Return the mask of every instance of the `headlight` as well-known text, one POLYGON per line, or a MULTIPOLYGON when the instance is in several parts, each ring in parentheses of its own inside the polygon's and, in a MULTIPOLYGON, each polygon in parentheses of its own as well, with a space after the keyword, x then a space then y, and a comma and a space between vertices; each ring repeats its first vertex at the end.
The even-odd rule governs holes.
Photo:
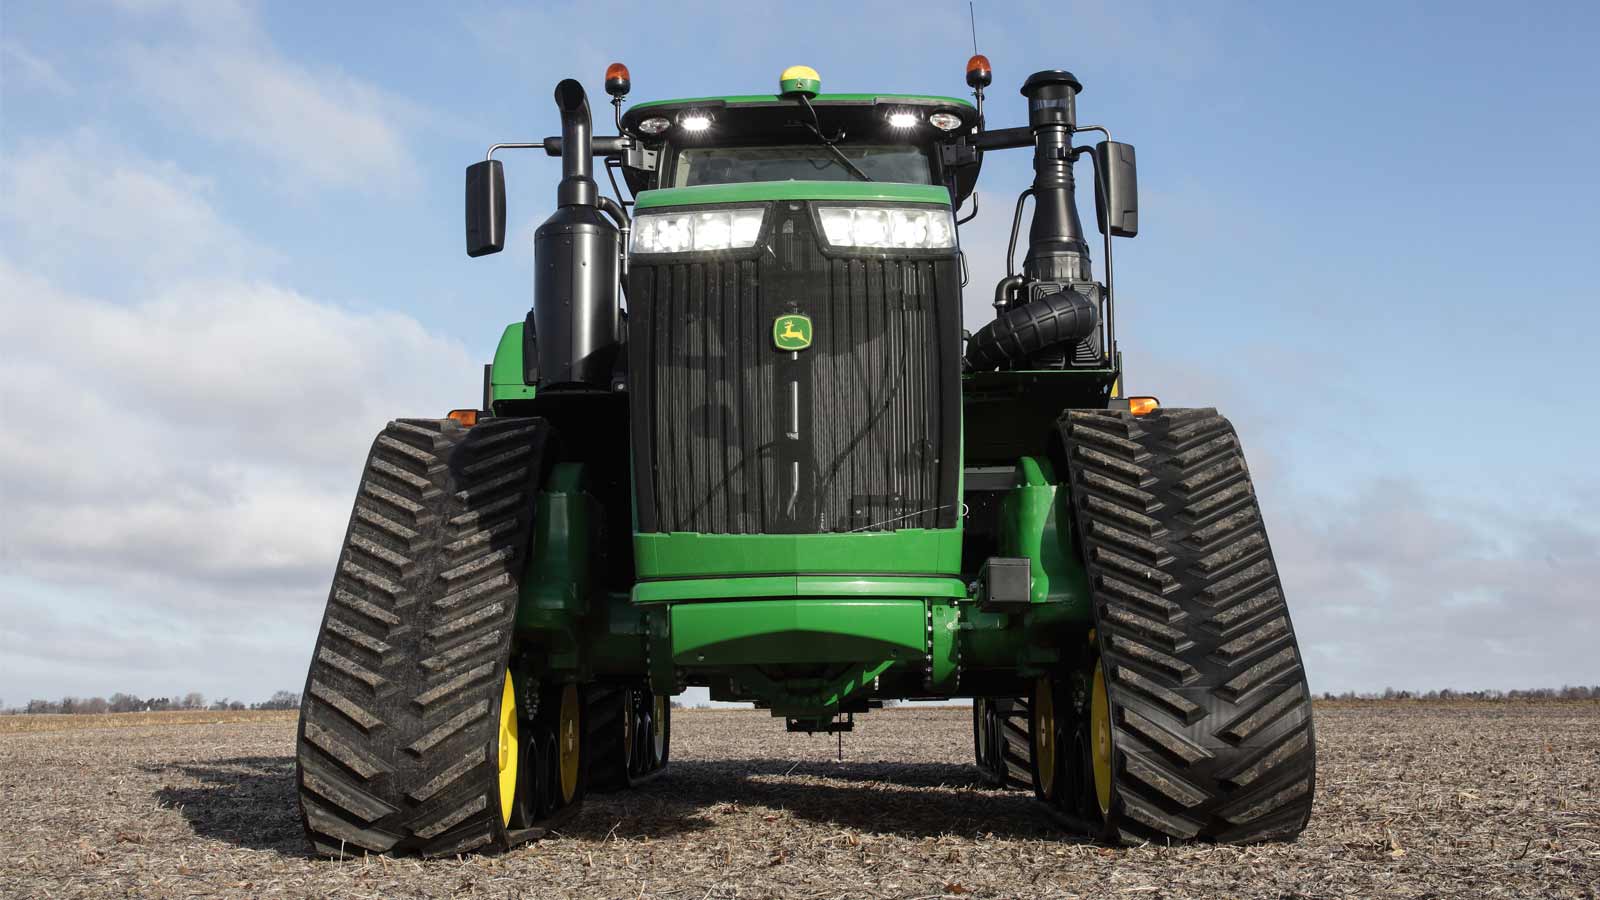
POLYGON ((954 247, 954 224, 950 209, 929 209, 824 206, 818 210, 827 242, 834 247, 854 247, 884 249, 938 249, 954 247))
POLYGON ((684 212, 642 213, 633 220, 632 253, 677 253, 748 248, 754 246, 760 234, 766 207, 684 212))

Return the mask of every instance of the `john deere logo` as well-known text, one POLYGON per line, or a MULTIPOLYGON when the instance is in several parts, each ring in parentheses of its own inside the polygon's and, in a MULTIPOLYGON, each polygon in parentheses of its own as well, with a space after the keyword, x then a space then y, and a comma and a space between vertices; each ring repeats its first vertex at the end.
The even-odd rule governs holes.
POLYGON ((801 314, 789 314, 778 317, 775 321, 773 332, 775 346, 782 351, 798 351, 808 348, 812 342, 812 323, 808 316, 801 314))

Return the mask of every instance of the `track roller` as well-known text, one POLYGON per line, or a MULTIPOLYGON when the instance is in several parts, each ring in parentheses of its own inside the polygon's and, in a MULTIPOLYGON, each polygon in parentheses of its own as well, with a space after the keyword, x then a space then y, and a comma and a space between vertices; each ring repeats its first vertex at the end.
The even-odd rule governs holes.
POLYGON ((666 697, 657 697, 645 687, 608 685, 591 688, 590 705, 594 711, 589 730, 591 744, 594 748, 590 787, 598 792, 623 790, 649 779, 665 765, 669 746, 670 704, 666 697))

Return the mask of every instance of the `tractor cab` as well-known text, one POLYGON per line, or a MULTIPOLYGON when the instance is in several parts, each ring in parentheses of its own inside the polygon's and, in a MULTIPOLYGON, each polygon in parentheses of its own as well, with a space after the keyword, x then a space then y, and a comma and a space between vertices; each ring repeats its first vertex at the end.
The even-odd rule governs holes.
POLYGON ((620 129, 640 150, 620 162, 632 192, 713 185, 819 181, 946 186, 957 204, 970 193, 977 171, 960 171, 947 160, 953 147, 977 124, 977 112, 968 101, 940 96, 875 94, 778 94, 654 101, 637 104, 618 120, 620 129))

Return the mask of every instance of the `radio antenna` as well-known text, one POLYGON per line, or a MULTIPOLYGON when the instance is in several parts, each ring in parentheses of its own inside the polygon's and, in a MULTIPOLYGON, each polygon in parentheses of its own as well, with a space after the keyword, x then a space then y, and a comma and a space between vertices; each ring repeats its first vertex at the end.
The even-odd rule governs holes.
POLYGON ((974 8, 972 0, 969 0, 969 20, 971 28, 973 51, 974 56, 978 54, 978 43, 976 38, 975 15, 974 8))

